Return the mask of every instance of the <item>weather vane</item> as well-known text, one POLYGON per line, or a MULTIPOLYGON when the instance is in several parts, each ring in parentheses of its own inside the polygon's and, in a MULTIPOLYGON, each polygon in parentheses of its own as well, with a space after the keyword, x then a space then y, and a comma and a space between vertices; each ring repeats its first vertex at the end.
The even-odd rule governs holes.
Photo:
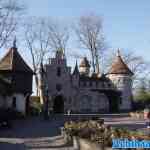
POLYGON ((117 54, 119 57, 120 55, 120 49, 118 47, 117 54))
POLYGON ((16 37, 15 35, 13 43, 13 47, 16 48, 16 37))

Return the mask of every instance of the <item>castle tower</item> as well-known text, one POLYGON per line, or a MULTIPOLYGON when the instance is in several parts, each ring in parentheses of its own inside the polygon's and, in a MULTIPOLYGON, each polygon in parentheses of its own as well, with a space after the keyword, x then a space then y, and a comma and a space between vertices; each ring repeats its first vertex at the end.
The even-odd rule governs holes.
POLYGON ((67 66, 67 61, 65 57, 64 51, 61 49, 60 49, 56 51, 55 56, 54 58, 50 58, 49 61, 50 62, 43 67, 45 67, 46 77, 47 81, 48 93, 51 98, 50 102, 51 104, 51 109, 56 113, 62 113, 67 111, 68 109, 68 102, 71 95, 71 68, 67 66))
POLYGON ((56 56, 54 56, 58 59, 64 59, 65 57, 64 50, 62 49, 58 49, 56 52, 56 56))
POLYGON ((114 84, 118 90, 120 90, 122 94, 121 95, 120 109, 121 110, 130 110, 132 106, 131 107, 132 93, 132 76, 134 75, 133 73, 128 67, 123 60, 120 54, 120 53, 119 49, 116 57, 116 58, 112 64, 112 65, 108 73, 108 75, 107 75, 114 84))
POLYGON ((90 70, 90 66, 89 62, 86 57, 84 57, 81 62, 79 68, 80 66, 79 71, 80 69, 80 74, 83 75, 89 76, 90 70))

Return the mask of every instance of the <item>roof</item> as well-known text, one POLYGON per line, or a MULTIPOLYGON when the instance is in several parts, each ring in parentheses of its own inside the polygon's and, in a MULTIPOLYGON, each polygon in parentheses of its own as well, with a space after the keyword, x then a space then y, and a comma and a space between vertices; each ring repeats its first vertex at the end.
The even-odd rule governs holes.
POLYGON ((80 65, 78 66, 81 67, 90 67, 90 64, 86 57, 84 57, 81 61, 80 65))
POLYGON ((73 72, 73 75, 78 74, 79 74, 78 65, 76 60, 76 64, 73 72))
POLYGON ((8 52, 6 54, 0 61, 0 71, 15 71, 24 72, 33 73, 32 69, 28 66, 19 53, 16 47, 11 47, 13 48, 10 48, 8 52))
POLYGON ((108 73, 109 74, 122 74, 133 75, 133 73, 129 68, 126 63, 125 63, 119 53, 117 56, 117 57, 114 62, 113 62, 111 67, 108 73))

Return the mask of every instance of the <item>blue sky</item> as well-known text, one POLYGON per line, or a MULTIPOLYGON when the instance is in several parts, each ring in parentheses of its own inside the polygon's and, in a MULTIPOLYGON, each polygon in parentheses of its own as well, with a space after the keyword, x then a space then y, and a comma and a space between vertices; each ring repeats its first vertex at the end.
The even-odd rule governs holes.
POLYGON ((146 60, 150 61, 150 1, 148 0, 93 0, 25 0, 28 8, 28 16, 43 16, 63 19, 65 23, 66 22, 77 19, 81 15, 92 12, 103 17, 103 24, 105 37, 107 42, 109 46, 115 49, 118 48, 122 48, 135 51, 137 54, 143 56, 146 60))

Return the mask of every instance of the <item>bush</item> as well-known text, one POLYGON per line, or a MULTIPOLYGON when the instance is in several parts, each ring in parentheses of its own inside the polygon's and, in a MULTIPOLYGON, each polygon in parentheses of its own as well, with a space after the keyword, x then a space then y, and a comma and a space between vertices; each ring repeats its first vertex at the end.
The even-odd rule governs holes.
POLYGON ((112 128, 111 126, 107 126, 103 124, 100 124, 96 121, 92 121, 92 120, 90 121, 71 122, 66 122, 64 125, 64 129, 66 133, 70 138, 68 139, 72 139, 73 136, 77 136, 78 137, 90 140, 90 141, 103 144, 103 146, 111 147, 112 143, 112 139, 116 138, 117 139, 123 138, 124 139, 126 138, 130 140, 130 139, 145 140, 150 140, 150 137, 146 136, 144 136, 140 131, 140 133, 135 131, 131 131, 126 128, 112 128))
POLYGON ((37 107, 30 107, 30 115, 33 116, 39 116, 41 112, 41 109, 37 107))

